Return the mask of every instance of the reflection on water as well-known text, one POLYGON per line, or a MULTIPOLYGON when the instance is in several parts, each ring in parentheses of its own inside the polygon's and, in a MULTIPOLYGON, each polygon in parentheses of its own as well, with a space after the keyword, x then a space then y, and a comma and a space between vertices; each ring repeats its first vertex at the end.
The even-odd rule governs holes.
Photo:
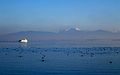
POLYGON ((74 45, 75 44, 63 43, 60 42, 59 44, 55 42, 37 43, 30 43, 26 44, 18 43, 10 43, 6 42, 8 43, 0 43, 0 75, 120 75, 120 64, 119 66, 120 60, 120 48, 117 44, 117 46, 101 46, 97 45, 92 47, 93 46, 80 46, 80 44, 74 45))
POLYGON ((27 47, 27 43, 19 43, 21 47, 27 47))

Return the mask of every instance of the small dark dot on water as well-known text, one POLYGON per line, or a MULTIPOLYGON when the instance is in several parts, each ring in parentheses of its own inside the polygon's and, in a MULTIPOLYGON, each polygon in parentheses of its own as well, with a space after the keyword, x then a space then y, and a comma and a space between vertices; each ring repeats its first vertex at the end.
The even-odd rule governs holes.
POLYGON ((77 53, 75 51, 72 53, 77 53))
POLYGON ((15 50, 17 49, 12 49, 15 50))
POLYGON ((112 62, 113 61, 109 61, 110 65, 112 62))
POLYGON ((33 54, 35 51, 32 51, 33 54))
POLYGON ((46 61, 44 60, 43 58, 42 62, 46 61))
POLYGON ((91 55, 94 55, 94 53, 91 53, 91 55))
POLYGON ((44 51, 47 52, 47 50, 44 51))
POLYGON ((69 54, 66 55, 69 56, 69 54))
POLYGON ((41 58, 44 59, 44 57, 41 58))
POLYGON ((7 53, 4 54, 7 55, 7 53))
POLYGON ((21 58, 22 57, 24 56, 19 55, 21 56, 17 56, 21 58))
POLYGON ((83 57, 83 55, 80 56, 83 57))

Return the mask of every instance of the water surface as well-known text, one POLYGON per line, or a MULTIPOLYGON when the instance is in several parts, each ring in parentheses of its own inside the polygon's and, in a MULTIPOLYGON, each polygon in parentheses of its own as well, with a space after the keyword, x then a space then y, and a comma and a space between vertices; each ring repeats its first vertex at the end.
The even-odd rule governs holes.
POLYGON ((26 44, 25 43, 11 42, 0 42, 0 75, 120 75, 120 42, 105 41, 101 41, 97 42, 92 40, 88 40, 86 41, 44 41, 34 42, 30 42, 26 44))

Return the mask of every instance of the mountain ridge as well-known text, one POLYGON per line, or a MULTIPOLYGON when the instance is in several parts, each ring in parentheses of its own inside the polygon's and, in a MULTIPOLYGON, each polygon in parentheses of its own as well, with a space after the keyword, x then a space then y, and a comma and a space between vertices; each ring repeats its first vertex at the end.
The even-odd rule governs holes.
POLYGON ((59 40, 68 39, 66 40, 70 39, 74 40, 75 39, 79 39, 77 40, 82 39, 119 39, 120 37, 120 33, 118 32, 113 32, 102 30, 88 31, 82 31, 78 29, 78 30, 73 28, 71 29, 70 29, 66 31, 65 30, 63 31, 57 32, 59 33, 52 32, 38 31, 22 31, 14 33, 11 33, 3 35, 0 36, 0 41, 16 41, 24 37, 30 38, 28 39, 31 40, 36 41, 41 40, 59 40))

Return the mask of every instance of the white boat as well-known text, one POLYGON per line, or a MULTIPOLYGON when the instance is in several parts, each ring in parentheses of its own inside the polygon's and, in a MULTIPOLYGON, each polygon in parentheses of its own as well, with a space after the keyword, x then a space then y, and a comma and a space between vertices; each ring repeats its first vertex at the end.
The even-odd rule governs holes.
POLYGON ((22 43, 27 43, 29 41, 25 38, 18 41, 22 43))

